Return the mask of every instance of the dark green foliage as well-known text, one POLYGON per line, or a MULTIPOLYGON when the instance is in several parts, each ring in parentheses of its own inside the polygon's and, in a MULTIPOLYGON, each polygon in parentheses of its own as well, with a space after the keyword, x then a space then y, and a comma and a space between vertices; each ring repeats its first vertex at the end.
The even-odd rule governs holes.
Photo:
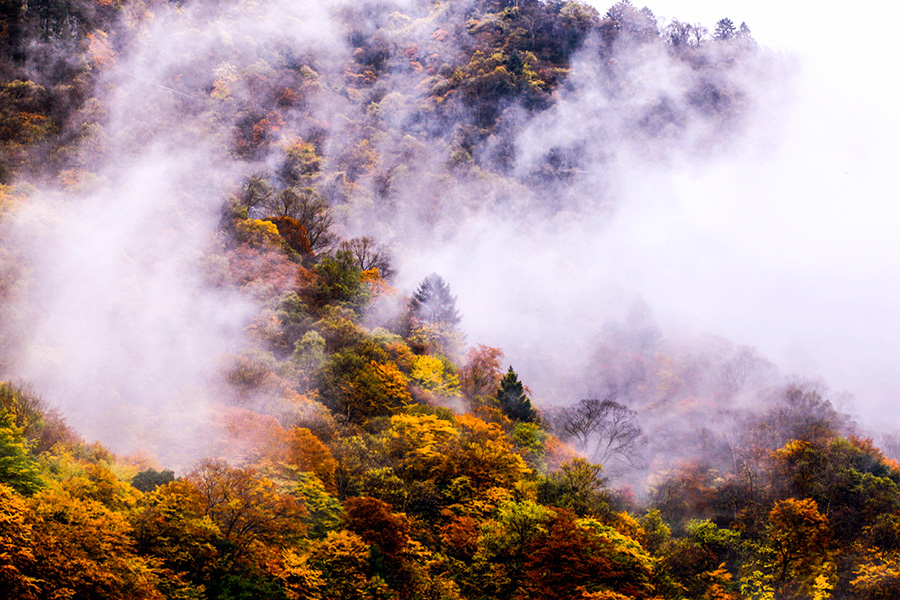
POLYGON ((540 478, 538 485, 538 500, 544 504, 565 509, 581 516, 588 515, 598 517, 608 516, 612 511, 609 494, 605 488, 606 483, 602 475, 602 466, 587 462, 583 459, 577 459, 561 466, 559 470, 540 478))
POLYGON ((784 470, 786 489, 781 493, 785 496, 814 499, 834 523, 832 531, 836 538, 848 541, 857 537, 865 526, 875 521, 879 515, 892 514, 900 509, 900 494, 897 483, 899 474, 884 463, 877 449, 859 440, 848 440, 837 438, 822 446, 811 444, 797 445, 789 451, 779 451, 784 470))
POLYGON ((313 285, 306 291, 311 303, 314 307, 319 308, 329 305, 337 305, 344 304, 355 309, 361 308, 368 298, 369 291, 362 279, 362 273, 353 255, 346 251, 340 250, 333 255, 324 257, 316 267, 315 271, 317 278, 313 285))
POLYGON ((251 573, 243 574, 219 573, 218 577, 214 578, 208 588, 210 600, 256 600, 263 598, 270 600, 281 600, 287 598, 283 588, 278 581, 271 577, 251 573))
POLYGON ((152 468, 148 468, 136 474, 132 479, 131 485, 142 492, 151 492, 160 486, 175 480, 174 471, 166 469, 159 471, 152 468))
POLYGON ((510 365, 508 372, 501 380, 496 396, 497 401, 503 413, 514 421, 529 422, 539 421, 539 414, 533 407, 525 392, 524 386, 519 380, 517 375, 510 365))

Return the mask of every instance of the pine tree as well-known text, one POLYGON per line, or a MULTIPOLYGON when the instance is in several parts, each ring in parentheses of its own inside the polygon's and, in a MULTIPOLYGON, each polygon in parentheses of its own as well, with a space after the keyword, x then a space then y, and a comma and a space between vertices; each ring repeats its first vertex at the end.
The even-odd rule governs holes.
POLYGON ((430 323, 444 323, 454 327, 460 322, 461 318, 456 308, 456 297, 451 293, 449 285, 436 273, 432 273, 421 282, 410 302, 410 309, 413 316, 421 322, 430 323))
POLYGON ((535 422, 539 420, 539 416, 525 393, 524 385, 519 380, 511 365, 506 375, 502 378, 497 393, 497 399, 503 413, 512 420, 524 422, 535 422))
POLYGON ((734 39, 736 33, 736 29, 733 22, 727 18, 723 18, 717 22, 714 36, 716 40, 727 41, 734 39))

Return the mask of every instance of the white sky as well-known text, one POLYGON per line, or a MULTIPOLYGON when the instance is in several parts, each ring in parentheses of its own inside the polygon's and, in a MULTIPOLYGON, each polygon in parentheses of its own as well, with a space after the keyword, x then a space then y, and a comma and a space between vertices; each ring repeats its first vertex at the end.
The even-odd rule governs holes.
MULTIPOLYGON (((539 396, 558 402, 529 357, 538 347, 551 386, 569 369, 569 356, 587 353, 597 327, 605 321, 622 319, 636 298, 643 302, 666 334, 695 336, 709 333, 758 350, 789 375, 825 380, 835 393, 850 392, 857 401, 843 408, 868 424, 900 428, 900 411, 892 410, 900 394, 900 114, 894 105, 900 85, 893 29, 900 20, 900 5, 867 5, 866 10, 816 11, 797 4, 760 0, 727 3, 693 0, 663 0, 648 4, 658 17, 705 25, 711 32, 720 18, 747 23, 758 42, 798 67, 792 81, 775 83, 790 90, 790 107, 761 82, 759 93, 764 110, 739 150, 716 159, 701 158, 673 169, 626 164, 614 219, 602 232, 568 230, 564 236, 517 248, 520 231, 506 232, 496 223, 469 232, 470 237, 440 253, 421 252, 407 266, 407 273, 441 272, 458 295, 469 341, 501 346, 539 396), (472 265, 472 254, 483 257, 472 265)), ((602 13, 613 3, 594 3, 602 13)))
POLYGON ((712 31, 718 18, 729 17, 736 25, 745 20, 759 43, 797 58, 800 67, 797 100, 772 148, 762 155, 755 151, 675 177, 676 200, 668 206, 655 231, 657 248, 670 264, 668 274, 648 276, 642 290, 652 309, 661 316, 754 346, 789 372, 822 377, 837 391, 849 391, 857 397, 855 409, 865 419, 900 426, 900 412, 890 411, 900 394, 900 116, 896 104, 900 81, 895 38, 900 6, 883 2, 829 11, 799 3, 760 0, 737 2, 675 0, 647 3, 657 16, 702 24, 712 31), (700 246, 710 249, 701 262, 697 258, 700 246))

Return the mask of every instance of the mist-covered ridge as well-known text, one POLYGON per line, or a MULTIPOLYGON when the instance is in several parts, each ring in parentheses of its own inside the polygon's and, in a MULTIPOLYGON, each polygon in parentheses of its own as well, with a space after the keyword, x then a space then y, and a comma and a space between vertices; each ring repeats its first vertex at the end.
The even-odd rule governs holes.
MULTIPOLYGON (((739 339, 679 319, 730 293, 740 307, 738 281, 755 275, 740 262, 715 290, 686 288, 727 271, 742 224, 728 212, 741 179, 685 203, 682 199, 737 163, 767 164, 793 114, 799 66, 792 57, 765 48, 738 17, 704 25, 662 18, 625 0, 607 8, 562 1, 289 1, 33 0, 0 6, 0 598, 559 599, 643 600, 889 598, 900 576, 900 441, 889 430, 869 431, 851 396, 739 339)), ((765 329, 763 307, 740 317, 765 329)))

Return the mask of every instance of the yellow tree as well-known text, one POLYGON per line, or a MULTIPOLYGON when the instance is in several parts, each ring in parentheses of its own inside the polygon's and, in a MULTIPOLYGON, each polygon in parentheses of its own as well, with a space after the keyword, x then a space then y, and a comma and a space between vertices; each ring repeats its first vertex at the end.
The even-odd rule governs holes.
POLYGON ((339 532, 332 532, 324 539, 313 544, 308 562, 310 566, 320 572, 325 583, 325 587, 330 597, 351 600, 361 600, 370 597, 365 591, 370 582, 369 546, 358 534, 344 530, 339 532))
POLYGON ((776 503, 769 513, 769 523, 767 535, 768 546, 773 550, 776 558, 775 565, 775 584, 783 588, 797 586, 811 588, 815 578, 819 574, 828 556, 828 546, 830 539, 830 529, 827 517, 819 512, 817 503, 811 499, 798 499, 790 498, 776 503))
POLYGON ((511 487, 522 478, 531 472, 521 455, 517 453, 511 441, 497 423, 488 423, 472 415, 458 415, 457 424, 460 431, 459 443, 452 449, 452 457, 458 474, 468 476, 475 489, 485 489, 490 486, 511 487))
POLYGON ((900 556, 896 552, 883 554, 877 552, 864 563, 856 567, 853 573, 854 577, 850 582, 850 586, 855 598, 862 600, 888 600, 896 598, 897 590, 900 590, 900 556))
POLYGON ((204 501, 198 489, 182 478, 160 486, 142 498, 139 508, 133 519, 137 549, 143 555, 150 555, 162 560, 162 564, 172 573, 193 581, 202 579, 204 573, 219 556, 213 542, 221 536, 219 528, 205 513, 204 501))
POLYGON ((385 436, 385 447, 389 456, 393 457, 399 464, 399 471, 407 480, 428 479, 438 479, 451 473, 453 466, 449 459, 448 452, 450 444, 454 443, 459 435, 459 431, 454 427, 452 422, 439 418, 435 415, 422 415, 398 414, 391 417, 391 427, 385 436))
POLYGON ((31 511, 25 499, 8 485, 0 484, 0 591, 0 598, 17 598, 21 600, 37 600, 40 591, 39 580, 33 574, 35 570, 35 558, 32 545, 32 526, 27 517, 31 511))
POLYGON ((456 394, 459 390, 459 378, 450 368, 448 362, 434 355, 419 355, 414 360, 411 375, 411 379, 420 387, 439 396, 450 396, 456 394))
POLYGON ((298 498, 281 492, 274 482, 257 474, 253 469, 232 468, 219 461, 204 461, 185 478, 199 492, 202 510, 219 528, 222 538, 232 546, 235 556, 241 556, 253 550, 279 550, 288 546, 303 536, 305 529, 303 521, 305 510, 298 498))
POLYGON ((136 554, 132 535, 133 529, 122 514, 114 512, 98 501, 89 498, 79 499, 60 489, 47 489, 37 494, 30 500, 31 504, 33 549, 36 567, 35 576, 40 580, 41 598, 101 598, 115 600, 160 600, 164 597, 157 588, 159 579, 150 561, 136 554))

